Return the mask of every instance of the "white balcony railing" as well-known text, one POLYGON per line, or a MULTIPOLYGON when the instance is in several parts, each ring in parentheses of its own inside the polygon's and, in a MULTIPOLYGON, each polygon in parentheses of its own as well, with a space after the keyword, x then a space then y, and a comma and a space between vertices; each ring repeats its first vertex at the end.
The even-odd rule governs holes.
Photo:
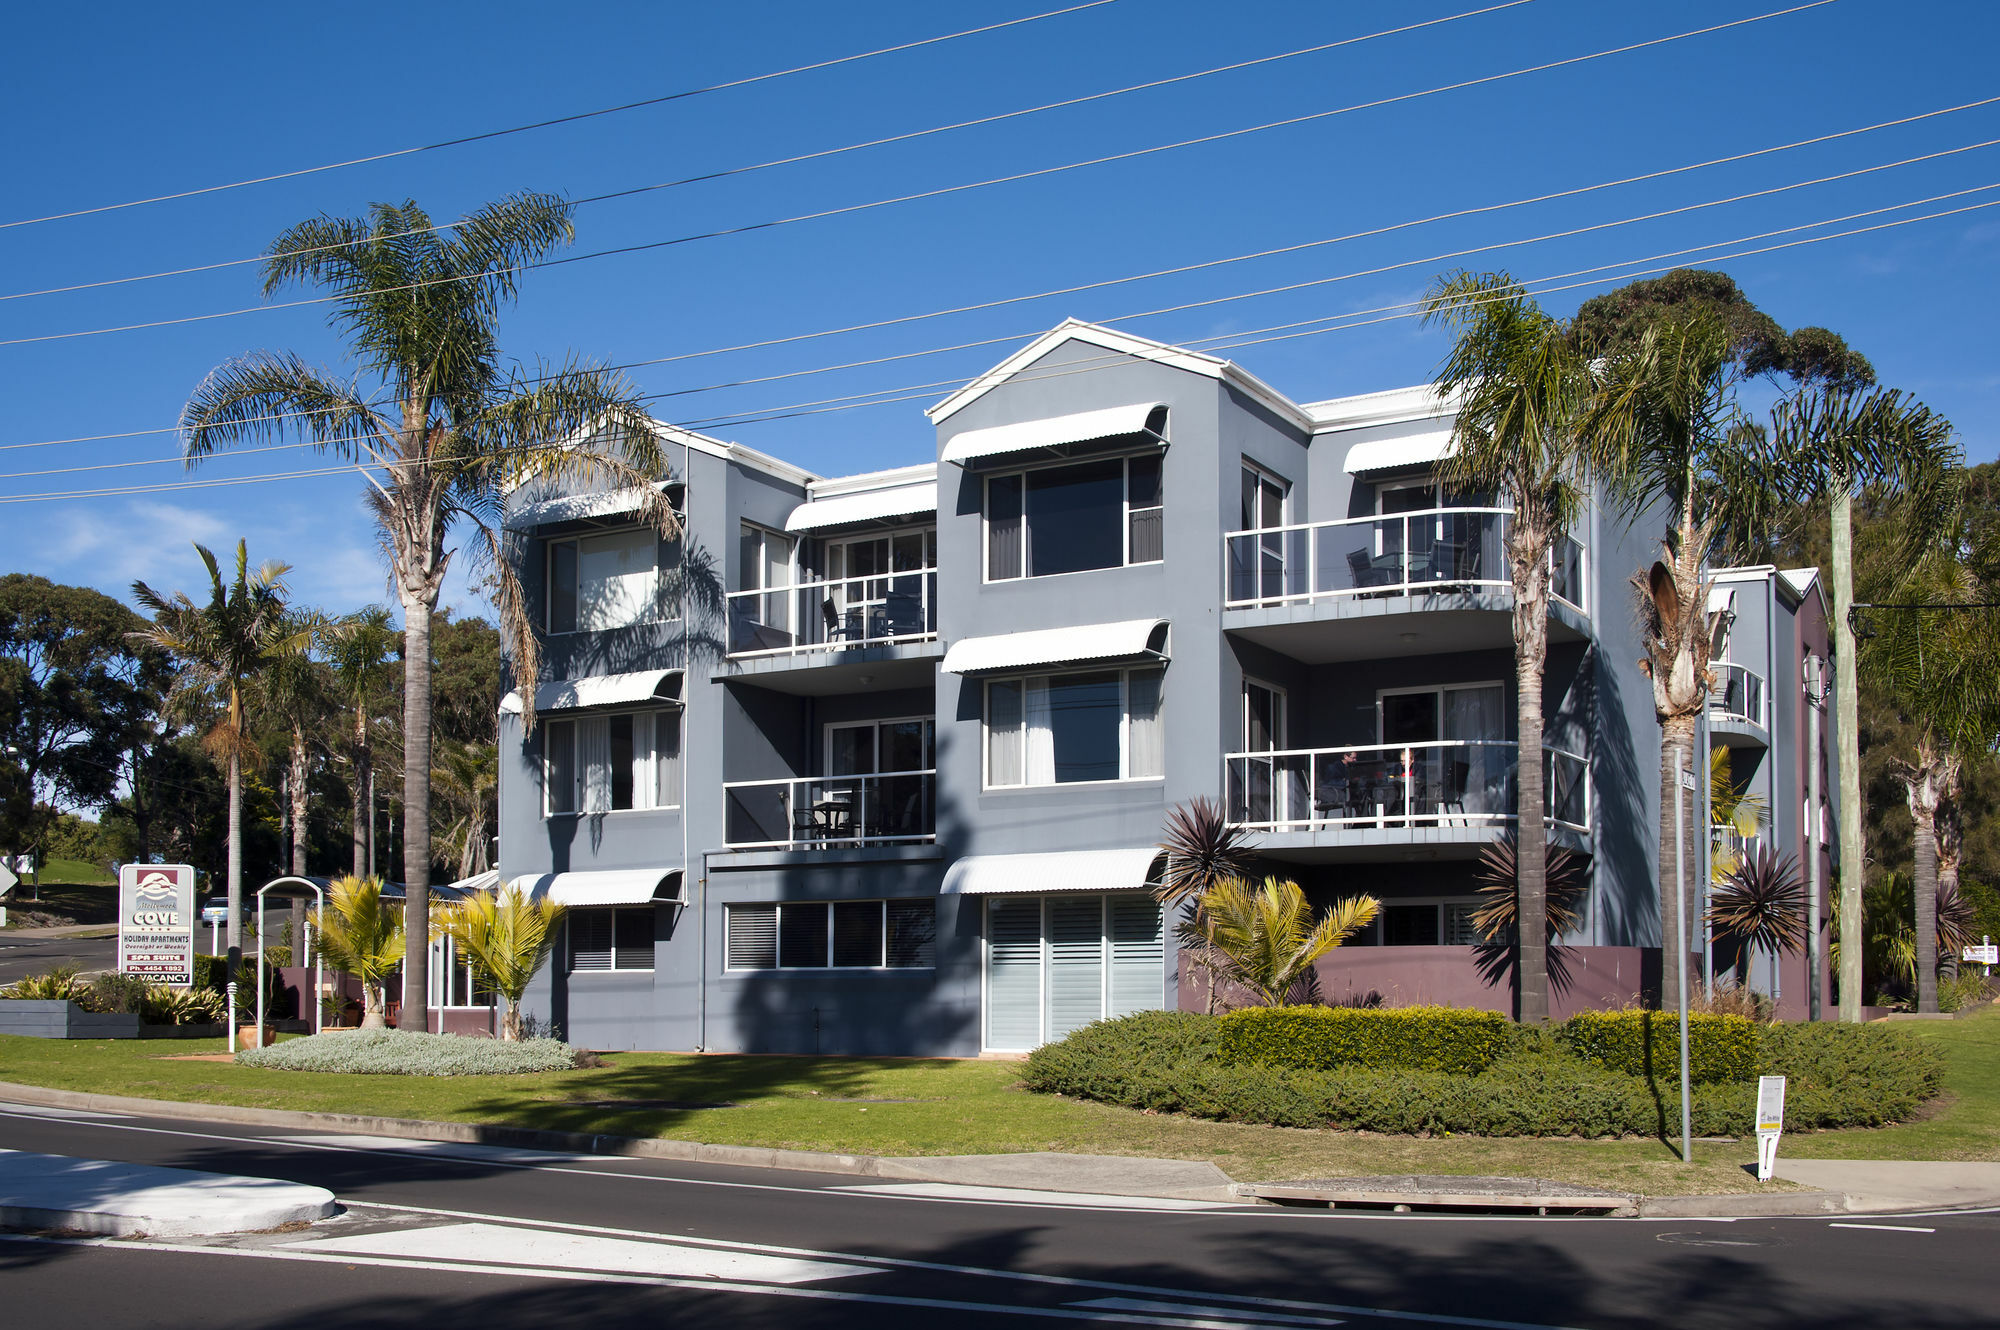
POLYGON ((936 773, 934 769, 880 774, 725 782, 725 843, 733 848, 812 849, 931 841, 935 839, 936 773))
MULTIPOLYGON (((1225 758, 1229 821, 1250 829, 1275 832, 1346 828, 1396 828, 1511 824, 1515 820, 1517 745, 1513 741, 1456 740, 1231 754, 1225 758)), ((1581 831, 1590 830, 1590 785, 1586 761, 1574 754, 1545 746, 1543 753, 1546 797, 1550 823, 1581 831)))
POLYGON ((927 639, 936 636, 937 570, 929 567, 874 575, 811 581, 790 586, 730 593, 727 597, 730 653, 736 656, 766 655, 833 650, 927 639))
MULTIPOLYGON (((1232 608, 1279 605, 1339 597, 1357 598, 1434 593, 1455 589, 1511 589, 1505 542, 1510 510, 1484 507, 1452 507, 1385 516, 1370 516, 1225 534, 1226 606, 1232 608)), ((1584 602, 1584 550, 1579 543, 1565 533, 1551 552, 1554 596, 1582 613, 1584 602)))
POLYGON ((1764 677, 1742 665, 1729 662, 1716 662, 1711 665, 1717 684, 1708 697, 1708 707, 1712 716, 1743 721, 1766 727, 1766 690, 1764 677))

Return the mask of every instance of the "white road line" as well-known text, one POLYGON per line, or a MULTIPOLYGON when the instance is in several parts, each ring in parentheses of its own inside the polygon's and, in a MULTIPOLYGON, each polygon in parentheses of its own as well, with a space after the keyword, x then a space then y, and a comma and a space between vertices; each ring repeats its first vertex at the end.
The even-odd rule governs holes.
POLYGON ((1078 1307, 1102 1308, 1107 1310, 1176 1312, 1228 1319, 1231 1323, 1244 1326, 1269 1325, 1335 1326, 1346 1323, 1338 1319, 1279 1314, 1255 1310, 1195 1305, 1125 1298, 1106 1298, 1069 1304, 1078 1307))
POLYGON ((528 1267, 494 1266, 372 1256, 289 1251, 273 1248, 245 1248, 87 1239, 46 1238, 0 1233, 0 1241, 98 1248, 128 1252, 150 1251, 189 1255, 212 1255, 407 1269, 458 1274, 473 1273, 517 1278, 662 1287, 707 1293, 733 1293, 941 1311, 982 1313, 991 1315, 1167 1327, 1171 1330, 1246 1330, 1243 1320, 1222 1321, 1110 1311, 989 1303, 699 1279, 591 1272, 544 1271, 528 1267))
POLYGON ((1831 1222, 1827 1226, 1832 1228, 1855 1229, 1920 1233, 1936 1233, 1936 1228, 1885 1224, 1831 1222))
POLYGON ((796 1284, 882 1272, 878 1267, 762 1255, 659 1240, 645 1241, 563 1233, 476 1222, 297 1241, 281 1245, 288 1250, 409 1257, 451 1262, 527 1266, 552 1271, 586 1271, 667 1276, 769 1284, 796 1284))
POLYGON ((1037 1189, 940 1183, 887 1183, 877 1184, 844 1185, 828 1189, 844 1194, 857 1193, 927 1199, 1006 1202, 1032 1205, 1185 1212, 1243 1208, 1244 1203, 1106 1194, 1058 1192, 1037 1189))
POLYGON ((456 1142, 363 1135, 321 1134, 290 1134, 263 1139, 288 1143, 365 1149, 373 1151, 414 1153, 432 1157, 469 1159, 484 1162, 506 1162, 527 1165, 547 1164, 612 1163, 632 1160, 632 1156, 608 1156, 456 1142))

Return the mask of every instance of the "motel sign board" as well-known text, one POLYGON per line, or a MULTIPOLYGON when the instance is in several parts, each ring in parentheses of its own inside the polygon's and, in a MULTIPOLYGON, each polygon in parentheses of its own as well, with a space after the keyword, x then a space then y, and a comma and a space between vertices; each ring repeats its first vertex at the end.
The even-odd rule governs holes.
POLYGON ((187 987, 193 983, 196 917, 194 868, 186 865, 126 864, 120 868, 118 970, 152 982, 187 987))

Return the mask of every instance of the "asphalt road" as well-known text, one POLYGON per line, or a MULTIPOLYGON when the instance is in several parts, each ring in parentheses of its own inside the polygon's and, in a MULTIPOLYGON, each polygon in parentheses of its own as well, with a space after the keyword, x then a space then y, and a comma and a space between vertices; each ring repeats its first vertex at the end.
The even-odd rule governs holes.
POLYGON ((27 976, 46 972, 59 966, 72 965, 83 972, 112 968, 116 960, 116 938, 17 937, 10 933, 0 931, 0 984, 6 984, 27 976))
POLYGON ((1948 1330, 1994 1323, 1992 1259, 2000 1216, 1991 1212, 1842 1221, 1496 1219, 1389 1215, 1045 1196, 858 1178, 428 1144, 0 1106, 0 1146, 280 1178, 331 1188, 347 1213, 304 1231, 173 1242, 6 1237, 0 1244, 6 1322, 19 1325, 412 1328, 464 1323, 486 1330, 545 1330, 550 1324, 772 1326, 1017 1327, 1054 1322, 1158 1326, 1761 1327, 1948 1330))

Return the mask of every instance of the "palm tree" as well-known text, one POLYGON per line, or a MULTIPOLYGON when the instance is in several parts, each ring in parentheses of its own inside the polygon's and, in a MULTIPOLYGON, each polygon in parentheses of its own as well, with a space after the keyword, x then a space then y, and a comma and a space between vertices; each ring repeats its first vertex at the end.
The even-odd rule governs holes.
POLYGON ((1229 822, 1222 802, 1199 796, 1169 811, 1159 848, 1166 857, 1164 873, 1154 892, 1164 905, 1181 905, 1183 913, 1180 935, 1190 963, 1206 977, 1205 1011, 1215 1011, 1218 959, 1200 903, 1203 894, 1224 878, 1248 878, 1258 859, 1250 832, 1229 822))
POLYGON ((133 599, 154 615, 154 626, 135 634, 137 639, 167 652, 182 662, 183 672, 175 687, 208 694, 221 704, 221 716, 204 737, 204 746, 227 766, 228 814, 227 851, 227 981, 233 993, 241 956, 242 889, 242 778, 245 760, 256 761, 257 752, 246 725, 245 694, 247 682, 276 657, 304 648, 299 635, 289 629, 285 612, 285 576, 291 566, 271 560, 250 572, 245 541, 238 541, 235 577, 226 587, 214 552, 196 543, 195 547, 212 581, 208 603, 198 605, 183 592, 162 595, 143 582, 133 582, 133 599))
POLYGON ((549 194, 521 193, 485 206, 449 227, 437 227, 415 202, 371 205, 366 218, 319 217, 289 228, 271 244, 263 268, 266 295, 294 283, 325 289, 332 295, 331 315, 369 382, 340 379, 290 354, 256 352, 211 371, 184 407, 181 425, 189 464, 233 445, 291 435, 354 462, 367 480, 367 500, 380 528, 404 616, 404 876, 409 916, 403 1009, 419 1029, 427 1016, 431 744, 431 625, 453 552, 446 543, 453 525, 469 530, 475 561, 493 569, 501 626, 525 700, 523 724, 531 730, 539 652, 520 583, 500 551, 500 519, 509 490, 526 481, 605 483, 631 490, 639 517, 670 537, 677 527, 668 499, 653 483, 669 473, 654 427, 623 377, 573 361, 533 374, 502 365, 497 342, 498 310, 515 298, 517 275, 574 238, 570 204, 549 194))
MULTIPOLYGON (((1260 888, 1232 876, 1212 885, 1200 895, 1200 918, 1207 922, 1195 934, 1194 941, 1213 947, 1217 977, 1250 991, 1265 1006, 1282 1006, 1292 988, 1308 974, 1314 962, 1375 919, 1381 905, 1374 897, 1360 896, 1341 900, 1315 925, 1312 908, 1297 883, 1267 876, 1260 888)), ((1184 939, 1198 926, 1190 919, 1180 926, 1184 939)))
MULTIPOLYGON (((1939 816, 1957 802, 1964 763, 1990 753, 2000 733, 2000 639, 1990 614, 1974 609, 1960 613, 1922 611, 1888 614, 1866 643, 1864 663, 1917 730, 1913 750, 1891 759, 1890 770, 1904 790, 1913 825, 1913 887, 1917 1011, 1931 1014, 1938 1010, 1940 863, 1939 816)), ((1984 596, 1974 576, 1950 554, 1934 554, 1899 584, 1914 600, 1941 605, 1980 602, 1984 596)))
MULTIPOLYGON (((1707 703, 1718 617, 1707 611, 1710 585, 1704 576, 1710 549, 1733 494, 1725 481, 1738 454, 1731 333, 1718 316, 1698 311, 1683 321, 1669 321, 1647 329, 1633 350, 1610 363, 1608 399, 1626 407, 1617 417, 1623 428, 1603 432, 1618 450, 1608 469, 1615 487, 1634 516, 1663 507, 1668 519, 1660 557, 1634 577, 1645 656, 1639 667, 1648 676, 1661 732, 1659 759, 1658 896, 1662 933, 1688 917, 1676 825, 1685 825, 1696 835, 1707 835, 1680 774, 1695 758, 1698 721, 1707 703)), ((1680 962, 1662 965, 1662 1007, 1677 1007, 1687 976, 1687 958, 1679 942, 1669 939, 1662 955, 1680 954, 1680 962)))
POLYGON ((1549 1015, 1547 936, 1547 803, 1543 759, 1543 692, 1554 545, 1579 514, 1596 459, 1593 451, 1600 390, 1591 366, 1566 325, 1544 313, 1512 278, 1503 273, 1476 275, 1460 272, 1437 281, 1426 296, 1424 321, 1448 326, 1457 339, 1435 382, 1442 398, 1458 400, 1453 453, 1440 467, 1440 482, 1451 490, 1497 493, 1513 511, 1504 536, 1512 586, 1517 714, 1516 843, 1520 952, 1518 971, 1519 1020, 1541 1024, 1549 1015))
MULTIPOLYGON (((313 912, 310 920, 326 963, 355 977, 364 987, 362 1028, 386 1028, 386 979, 404 959, 404 911, 384 898, 381 878, 348 875, 332 883, 325 908, 313 912)), ((411 1028, 406 1007, 403 1028, 411 1028)))
POLYGON ((520 1003, 526 989, 556 944, 563 906, 547 899, 535 899, 511 883, 494 892, 473 894, 439 912, 437 928, 451 939, 485 984, 490 985, 505 1001, 500 1038, 517 1042, 521 1037, 520 1003))
POLYGON ((1753 948, 1775 953, 1796 953, 1805 947, 1809 934, 1807 915, 1807 886, 1796 859, 1766 846, 1733 869, 1713 893, 1707 917, 1717 935, 1737 942, 1740 966, 1747 966, 1753 948))
POLYGON ((394 676, 398 637, 387 608, 371 606, 328 625, 322 633, 322 649, 334 674, 336 688, 352 712, 353 721, 348 745, 352 787, 352 863, 355 876, 366 876, 374 867, 368 862, 369 829, 373 811, 369 804, 374 761, 371 707, 387 690, 394 676))
POLYGON ((1838 754, 1840 899, 1839 1019, 1858 1023, 1863 997, 1863 819, 1860 779, 1857 643, 1852 620, 1854 603, 1853 498, 1860 487, 1878 486, 1901 497, 1899 522, 1907 566, 1945 531, 1957 497, 1960 458, 1949 422, 1897 391, 1860 393, 1843 381, 1814 383, 1774 408, 1770 441, 1774 491, 1804 506, 1826 508, 1829 518, 1833 592, 1832 652, 1836 667, 1835 736, 1838 754))
POLYGON ((311 655, 310 644, 319 634, 322 622, 317 614, 288 614, 284 633, 294 642, 294 648, 273 656, 259 674, 255 688, 260 712, 287 736, 287 767, 284 784, 291 835, 288 850, 289 873, 303 876, 307 871, 308 784, 312 749, 332 708, 326 666, 311 655))
POLYGON ((460 880, 486 871, 490 866, 489 828, 493 820, 498 771, 496 745, 457 743, 447 738, 439 742, 432 786, 442 829, 434 837, 446 863, 452 865, 460 880))
MULTIPOLYGON (((1739 843, 1754 838, 1767 822, 1768 809, 1763 798, 1748 791, 1747 780, 1740 784, 1733 779, 1731 754, 1728 746, 1716 745, 1710 751, 1708 782, 1709 798, 1708 833, 1726 832, 1733 835, 1739 843)), ((1741 865, 1741 850, 1718 844, 1711 847, 1711 881, 1719 884, 1741 865)))

